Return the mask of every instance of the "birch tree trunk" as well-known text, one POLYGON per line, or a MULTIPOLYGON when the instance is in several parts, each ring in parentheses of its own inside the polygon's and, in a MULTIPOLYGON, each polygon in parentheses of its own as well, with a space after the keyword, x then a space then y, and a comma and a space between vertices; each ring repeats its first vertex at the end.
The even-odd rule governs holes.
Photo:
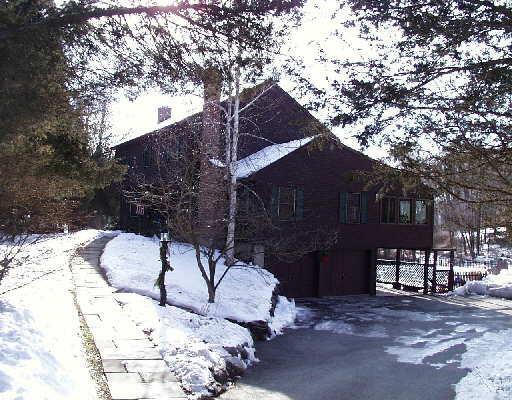
POLYGON ((225 164, 228 169, 228 176, 229 174, 229 167, 231 160, 231 150, 232 128, 231 130, 232 125, 233 107, 232 85, 232 81, 230 78, 228 85, 228 97, 226 114, 226 118, 225 151, 225 164))
MULTIPOLYGON (((226 243, 226 259, 227 265, 232 265, 235 261, 235 236, 236 222, 237 200, 237 183, 236 164, 238 160, 237 155, 239 132, 240 95, 240 67, 236 64, 235 69, 234 83, 235 87, 233 117, 233 126, 231 140, 230 159, 228 165, 228 184, 229 202, 228 221, 226 243)), ((228 106, 228 114, 231 108, 231 103, 228 106)))

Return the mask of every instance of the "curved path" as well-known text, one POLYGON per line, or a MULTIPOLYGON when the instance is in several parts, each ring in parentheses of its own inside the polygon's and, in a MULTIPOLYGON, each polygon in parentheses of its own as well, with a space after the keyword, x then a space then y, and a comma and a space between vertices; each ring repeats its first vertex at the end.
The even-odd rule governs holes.
POLYGON ((132 320, 125 315, 120 305, 115 298, 115 289, 108 285, 99 266, 101 255, 106 244, 112 239, 115 235, 106 235, 92 242, 78 251, 71 261, 71 267, 76 290, 77 301, 89 329, 93 336, 95 344, 101 356, 104 371, 112 400, 186 399, 186 396, 176 379, 170 372, 162 357, 153 344, 135 324, 132 320))

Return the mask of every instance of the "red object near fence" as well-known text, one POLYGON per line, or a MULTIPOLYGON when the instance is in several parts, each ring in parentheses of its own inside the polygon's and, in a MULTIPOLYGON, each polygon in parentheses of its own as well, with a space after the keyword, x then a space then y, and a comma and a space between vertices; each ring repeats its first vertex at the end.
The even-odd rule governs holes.
POLYGON ((456 273, 455 276, 454 283, 454 287, 459 287, 464 285, 469 281, 479 281, 483 280, 483 278, 487 276, 487 273, 477 272, 470 272, 466 273, 456 273))

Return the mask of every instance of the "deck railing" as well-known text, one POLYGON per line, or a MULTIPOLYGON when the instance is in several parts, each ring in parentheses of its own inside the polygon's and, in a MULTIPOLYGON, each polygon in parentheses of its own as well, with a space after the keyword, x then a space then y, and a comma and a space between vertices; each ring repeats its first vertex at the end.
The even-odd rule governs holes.
MULTIPOLYGON (((450 258, 437 258, 437 250, 433 250, 433 257, 430 257, 430 253, 426 250, 424 256, 418 261, 407 261, 401 260, 400 251, 397 251, 397 255, 395 259, 376 259, 376 280, 381 283, 392 284, 396 289, 417 290, 423 289, 424 294, 431 293, 437 293, 451 291, 455 288, 463 285, 469 281, 478 281, 483 279, 487 274, 487 272, 481 271, 454 271, 454 266, 463 267, 460 265, 456 265, 457 261, 453 256, 453 251, 450 255, 450 258)), ((468 267, 467 262, 463 266, 468 267)))
POLYGON ((402 288, 410 290, 419 290, 423 289, 424 293, 431 292, 435 293, 448 291, 454 289, 453 280, 450 280, 450 274, 454 278, 453 268, 448 270, 443 269, 439 270, 431 263, 427 264, 418 262, 401 261, 397 263, 396 260, 377 259, 376 268, 376 276, 377 282, 391 284, 396 288, 402 288))

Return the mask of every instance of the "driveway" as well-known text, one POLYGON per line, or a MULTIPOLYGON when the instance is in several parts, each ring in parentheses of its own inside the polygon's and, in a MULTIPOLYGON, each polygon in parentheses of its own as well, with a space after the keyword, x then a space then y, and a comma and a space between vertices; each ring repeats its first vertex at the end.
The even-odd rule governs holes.
POLYGON ((499 303, 502 310, 482 309, 471 306, 429 298, 402 296, 352 296, 343 298, 320 299, 297 302, 300 310, 296 328, 270 341, 259 343, 256 354, 262 361, 249 370, 236 386, 220 398, 227 400, 339 400, 377 399, 381 400, 508 399, 512 399, 512 319, 506 302, 499 303))

